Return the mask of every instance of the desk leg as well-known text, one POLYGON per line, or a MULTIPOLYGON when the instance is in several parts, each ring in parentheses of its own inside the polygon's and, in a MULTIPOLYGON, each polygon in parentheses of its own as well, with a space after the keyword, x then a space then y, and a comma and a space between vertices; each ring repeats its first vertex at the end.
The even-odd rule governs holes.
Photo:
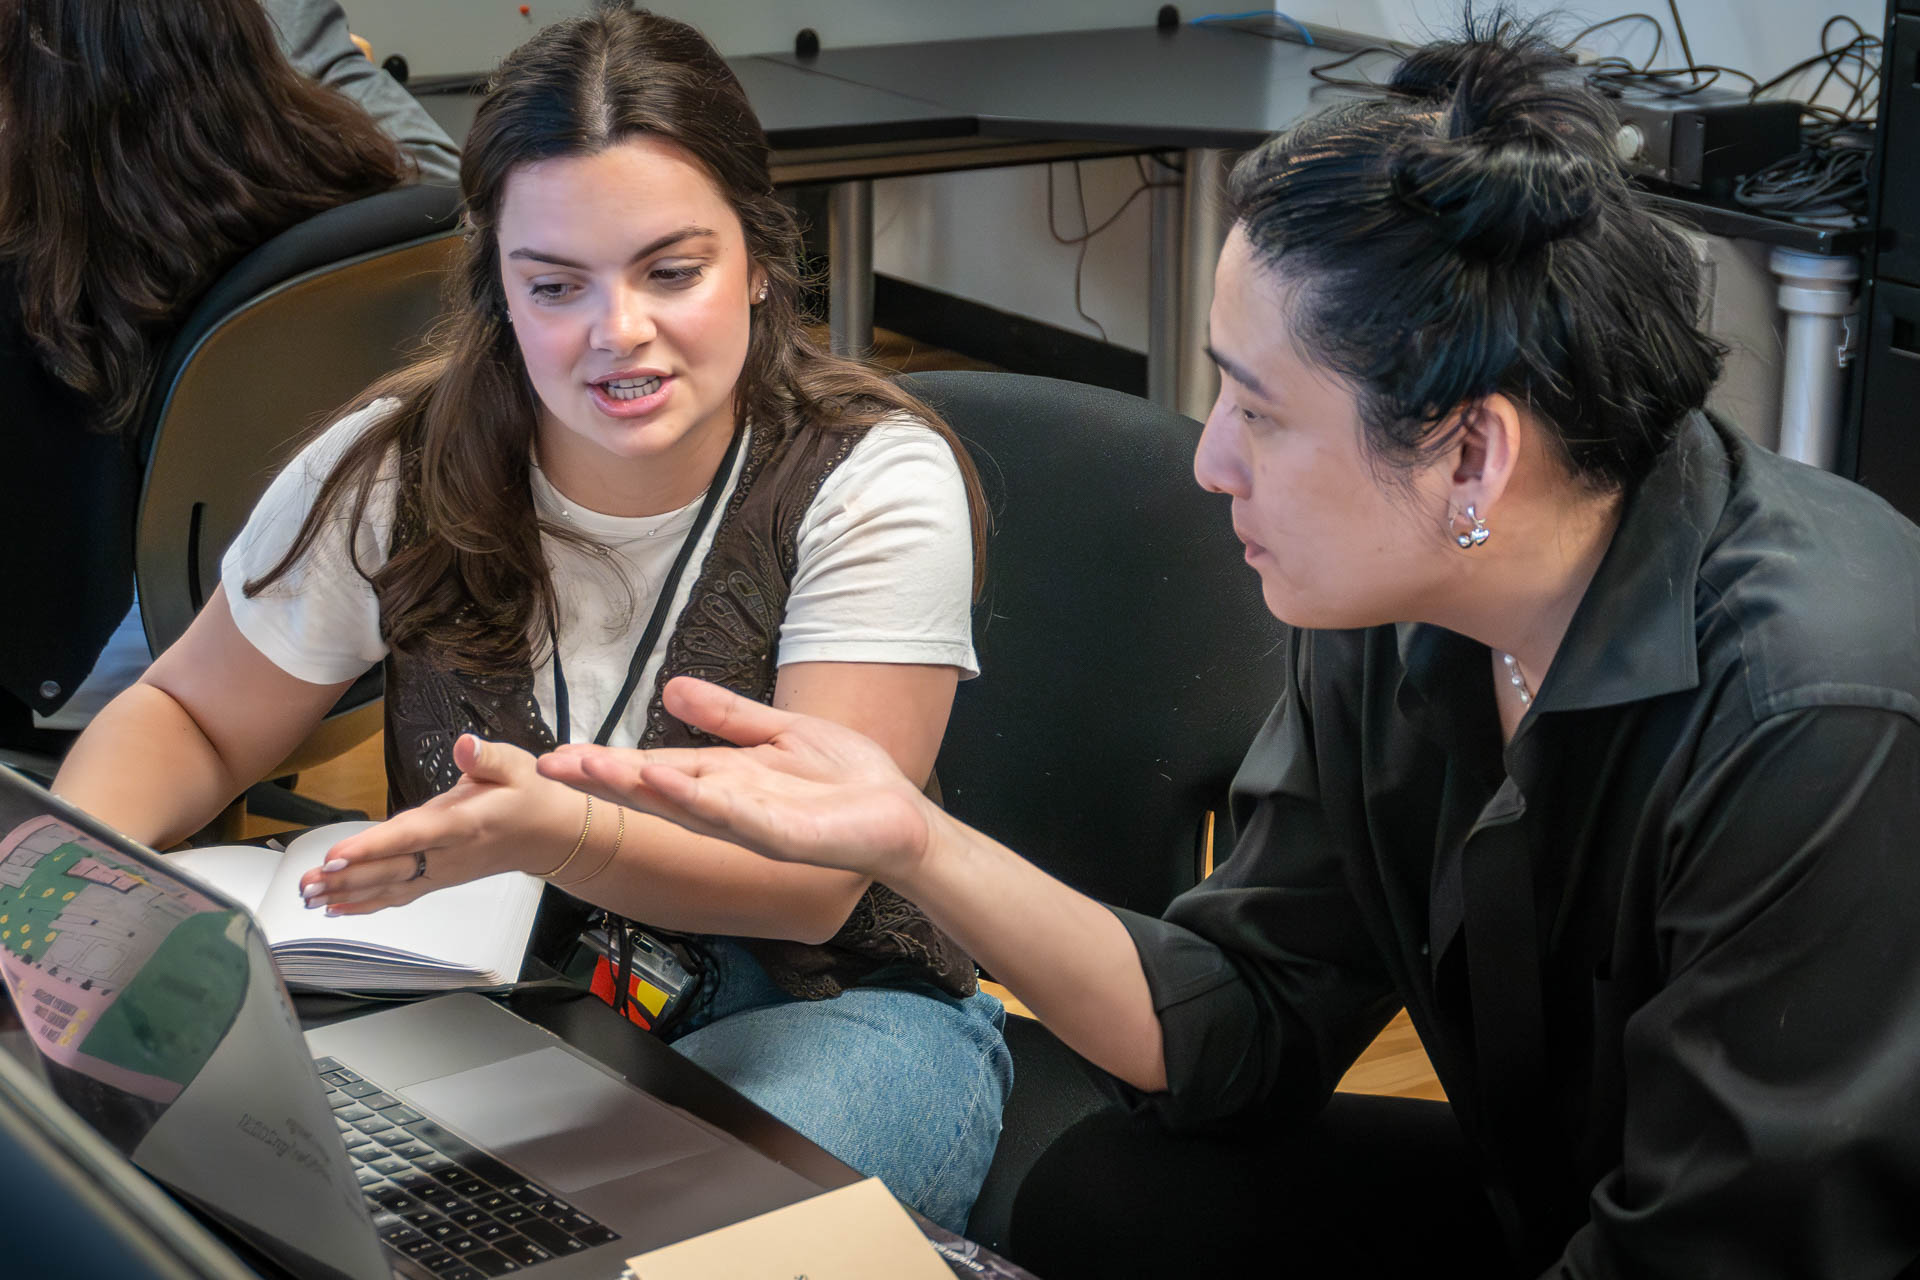
POLYGON ((1156 157, 1147 161, 1154 186, 1150 193, 1149 236, 1148 398, 1159 407, 1177 409, 1178 405, 1182 307, 1181 274, 1184 227, 1183 201, 1179 173, 1156 157))
POLYGON ((831 351, 841 355, 863 355, 873 346, 873 188, 870 179, 840 182, 831 189, 829 200, 829 330, 831 351))
POLYGON ((1173 408, 1204 423, 1219 391, 1217 373, 1205 352, 1215 268, 1229 230, 1226 203, 1228 174, 1239 153, 1218 149, 1188 150, 1182 193, 1185 232, 1182 245, 1182 287, 1180 303, 1177 393, 1173 408))

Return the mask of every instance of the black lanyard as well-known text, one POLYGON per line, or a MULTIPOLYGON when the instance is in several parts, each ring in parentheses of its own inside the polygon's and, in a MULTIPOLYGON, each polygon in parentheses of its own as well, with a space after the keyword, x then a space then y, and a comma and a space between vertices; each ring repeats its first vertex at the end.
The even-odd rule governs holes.
MULTIPOLYGON (((626 680, 595 737, 595 744, 607 745, 614 727, 618 724, 638 684, 643 668, 657 641, 685 569, 731 477, 744 432, 736 426, 727 451, 708 488, 694 522, 682 544, 657 599, 645 629, 631 656, 626 680)), ((557 744, 567 744, 570 739, 570 706, 561 658, 557 627, 550 621, 557 744)))

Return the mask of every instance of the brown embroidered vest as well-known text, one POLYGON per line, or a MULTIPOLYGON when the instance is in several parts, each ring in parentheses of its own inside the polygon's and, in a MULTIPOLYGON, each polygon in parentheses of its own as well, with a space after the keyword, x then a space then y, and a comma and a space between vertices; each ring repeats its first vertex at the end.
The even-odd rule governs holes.
MULTIPOLYGON (((669 716, 659 693, 673 676, 690 674, 767 704, 773 699, 779 631, 796 565, 798 530, 821 486, 861 437, 857 433, 802 431, 783 441, 753 431, 737 487, 729 498, 684 610, 671 631, 657 681, 650 695, 643 747, 710 746, 720 741, 669 716)), ((532 670, 484 679, 443 670, 417 655, 391 652, 386 662, 385 737, 390 813, 419 804, 452 786, 459 776, 450 756, 455 739, 468 732, 541 754, 557 745, 535 702, 532 670)), ((886 966, 905 965, 909 978, 927 981, 958 997, 972 993, 977 979, 971 957, 904 898, 878 883, 871 885, 839 931, 823 945, 775 939, 740 939, 780 987, 801 999, 830 998, 886 966)), ((548 887, 532 947, 548 957, 576 934, 588 910, 576 898, 548 887)), ((419 524, 402 502, 395 524, 395 545, 419 535, 419 524)))

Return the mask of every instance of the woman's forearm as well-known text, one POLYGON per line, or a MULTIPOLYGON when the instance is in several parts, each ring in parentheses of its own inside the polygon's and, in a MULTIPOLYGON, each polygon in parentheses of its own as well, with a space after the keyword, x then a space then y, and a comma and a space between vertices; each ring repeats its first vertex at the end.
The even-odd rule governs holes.
POLYGON ((168 693, 147 683, 136 683, 109 702, 70 749, 54 781, 53 790, 69 802, 137 840, 161 849, 170 846, 207 824, 243 788, 192 716, 168 693))
POLYGON ((893 880, 892 887, 918 905, 1070 1047, 1111 1073, 1147 1092, 1166 1088, 1162 1033, 1136 947, 1117 917, 1103 905, 1056 880, 1010 850, 943 813, 937 817, 927 852, 893 880))
MULTIPOLYGON (((577 897, 633 920, 677 931, 824 942, 841 928, 870 882, 854 872, 773 862, 729 843, 688 832, 663 820, 628 809, 618 855, 612 851, 619 825, 611 806, 597 802, 590 837, 569 866, 553 875, 553 881, 577 897)), ((556 847, 549 868, 568 852, 556 847)))
POLYGON ((267 776, 315 727, 352 681, 313 685, 281 670, 240 633, 228 609, 223 588, 217 588, 184 635, 157 658, 141 679, 107 705, 72 748, 56 780, 55 791, 123 832, 158 848, 175 843, 206 824, 247 787, 267 776))

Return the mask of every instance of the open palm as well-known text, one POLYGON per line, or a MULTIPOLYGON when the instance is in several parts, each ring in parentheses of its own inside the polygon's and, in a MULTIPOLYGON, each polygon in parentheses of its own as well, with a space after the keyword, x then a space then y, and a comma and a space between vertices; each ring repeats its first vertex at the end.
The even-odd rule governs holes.
POLYGON ((664 693, 667 709, 686 723, 740 745, 734 748, 640 750, 571 745, 540 759, 541 773, 616 803, 622 803, 779 860, 844 869, 886 879, 922 856, 930 837, 933 809, 880 745, 853 730, 827 720, 780 711, 693 678, 672 680, 664 693))

